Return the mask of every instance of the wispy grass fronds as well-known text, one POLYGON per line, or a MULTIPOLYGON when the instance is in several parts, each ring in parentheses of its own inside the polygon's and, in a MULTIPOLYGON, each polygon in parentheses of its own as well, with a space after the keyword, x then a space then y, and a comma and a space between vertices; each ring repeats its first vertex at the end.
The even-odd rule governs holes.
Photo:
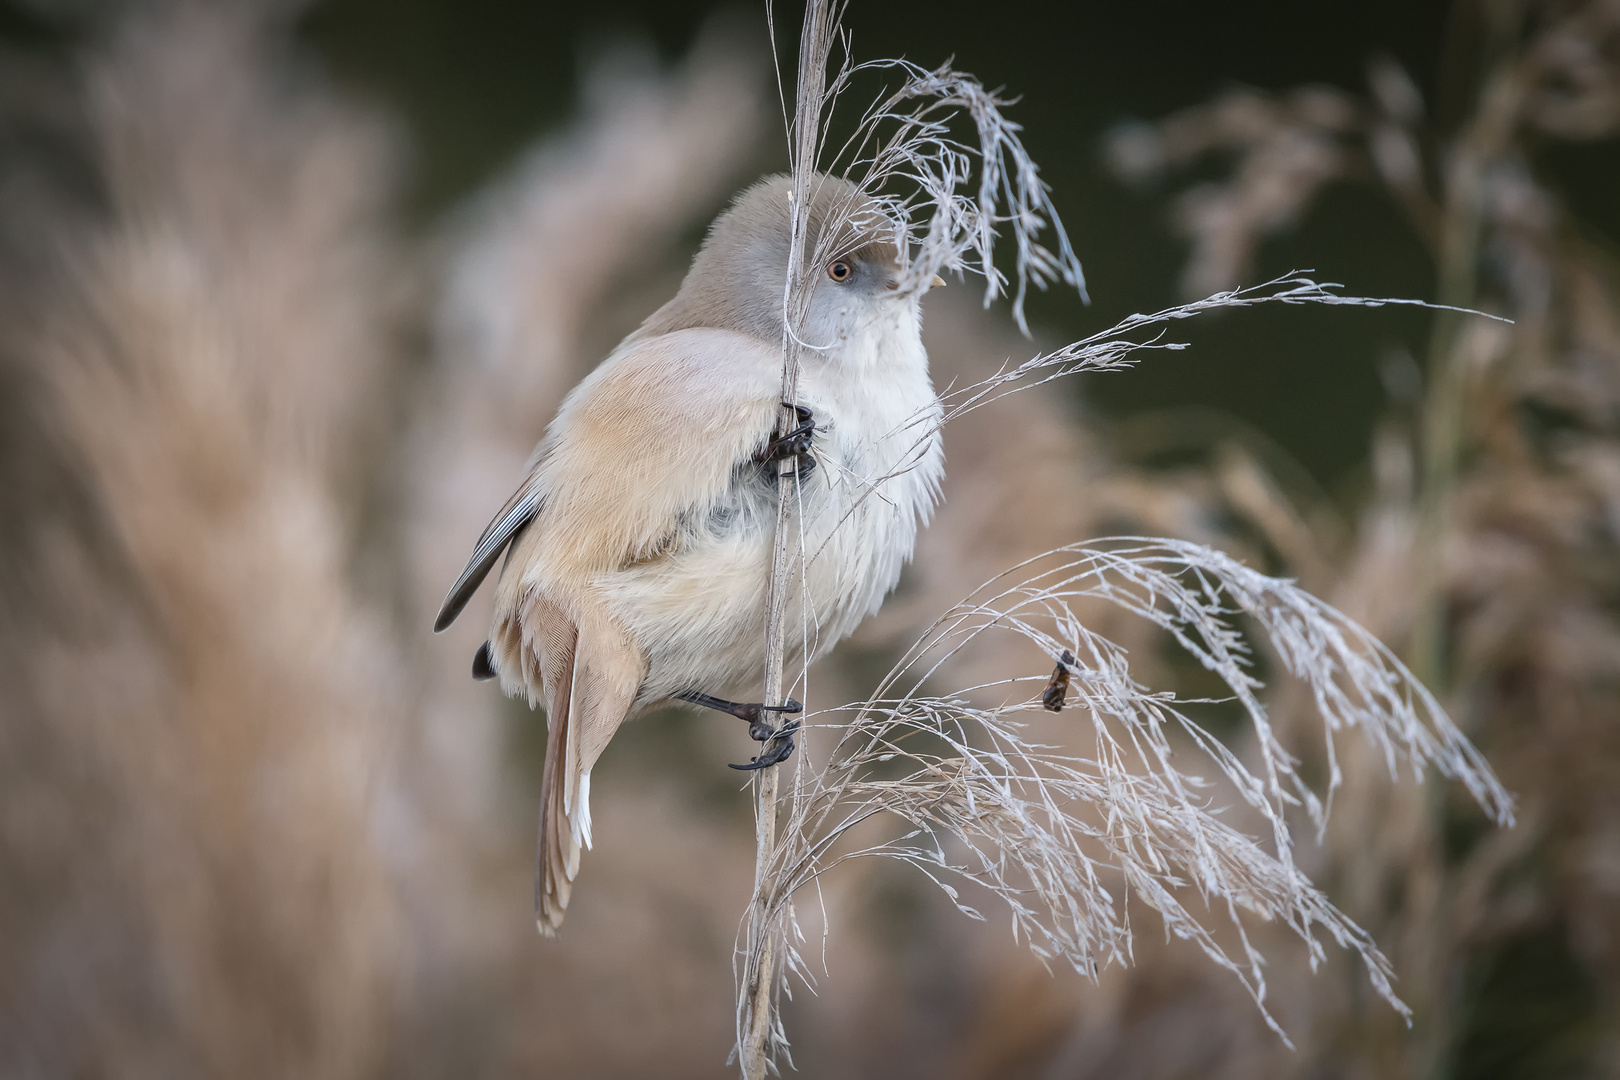
MULTIPOLYGON (((1085 295, 1084 274, 1037 167, 1018 137, 1022 127, 1003 114, 1008 101, 947 62, 931 70, 906 60, 886 59, 855 63, 850 56, 850 38, 839 26, 844 4, 810 4, 800 48, 810 63, 802 63, 796 111, 790 126, 796 175, 811 169, 841 176, 859 191, 842 212, 852 224, 893 234, 904 267, 900 285, 902 293, 925 293, 936 274, 953 271, 983 276, 986 306, 1009 291, 1009 277, 995 266, 996 244, 1005 232, 1015 254, 1011 272, 1012 312, 1021 329, 1026 329, 1024 307, 1030 285, 1042 289, 1058 281, 1085 295), (878 94, 847 138, 834 148, 830 142, 837 101, 871 76, 897 76, 899 84, 878 94), (830 81, 822 76, 837 45, 843 58, 830 81)), ((810 266, 833 255, 839 232, 828 228, 813 251, 810 266)))
POLYGON ((1343 286, 1313 281, 1307 271, 1292 271, 1261 284, 1227 290, 1149 314, 1133 314, 1105 330, 1014 365, 1005 365, 990 377, 969 386, 949 390, 941 395, 945 408, 941 424, 995 400, 1008 392, 1030 389, 1079 372, 1120 370, 1135 363, 1140 350, 1153 349, 1177 351, 1187 348, 1186 343, 1167 340, 1165 335, 1171 324, 1222 309, 1244 309, 1266 304, 1345 306, 1369 308, 1407 306, 1481 313, 1412 299, 1350 296, 1335 291, 1343 286))
MULTIPOLYGON (((1131 957, 1130 895, 1160 912, 1168 929, 1237 974, 1267 1018, 1263 958, 1247 937, 1241 912, 1286 924, 1305 942, 1313 966, 1324 956, 1319 933, 1359 954, 1378 993, 1405 1014, 1390 985, 1392 969, 1369 935, 1334 908, 1294 862, 1290 817, 1298 810, 1321 832, 1340 776, 1333 745, 1340 732, 1359 727, 1395 773, 1401 763, 1458 778, 1497 821, 1511 820, 1511 800, 1432 697, 1378 639, 1288 581, 1266 577, 1211 549, 1176 541, 1135 539, 1098 547, 1061 547, 1002 576, 937 621, 868 700, 846 708, 828 764, 812 774, 801 756, 780 831, 775 770, 758 778, 756 883, 738 951, 738 1050, 745 1078, 761 1077, 788 1047, 775 1005, 783 970, 805 973, 792 911, 796 893, 845 860, 891 857, 923 870, 967 913, 977 916, 946 878, 976 882, 1008 905, 1016 933, 1043 959, 1061 959, 1087 975, 1131 957), (939 697, 928 683, 953 654, 985 632, 1015 633, 1038 645, 1066 675, 1094 748, 1089 758, 1030 741, 1018 716, 1042 705, 1036 696, 982 706, 984 693, 1045 679, 1045 671, 939 697), (1132 677, 1125 649, 1086 628, 1075 610, 1081 600, 1110 602, 1155 624, 1224 683, 1254 732, 1254 760, 1246 761, 1197 722, 1188 702, 1149 689, 1132 677), (1328 776, 1322 791, 1313 790, 1270 722, 1243 621, 1263 634, 1288 673, 1308 685, 1324 723, 1328 776), (903 825, 892 840, 859 846, 850 830, 887 813, 903 825), (1216 797, 1236 800, 1227 821, 1216 797), (1252 822, 1268 835, 1261 841, 1243 831, 1252 822)), ((1043 183, 998 95, 946 64, 931 71, 901 59, 853 63, 839 3, 810 0, 802 27, 794 115, 787 125, 793 174, 791 239, 784 295, 783 400, 793 401, 801 350, 821 347, 801 333, 819 265, 861 232, 893 236, 903 267, 900 291, 920 295, 942 271, 979 273, 986 280, 985 303, 1008 293, 1021 330, 1028 289, 1062 281, 1084 294, 1083 274, 1043 183), (880 94, 840 146, 829 148, 836 101, 869 72, 900 76, 898 88, 880 94), (807 230, 811 194, 825 175, 839 175, 853 187, 811 243, 807 230), (1010 285, 994 259, 997 242, 1011 243, 1010 285), (844 56, 832 78, 826 74, 838 46, 844 56)), ((945 423, 1005 395, 1077 372, 1123 368, 1143 349, 1185 347, 1165 338, 1170 323, 1214 310, 1270 303, 1378 306, 1421 302, 1349 297, 1293 273, 1252 289, 1234 289, 1120 324, 951 392, 909 420, 916 450, 895 468, 912 468, 945 423)), ((793 476, 783 469, 765 645, 765 701, 781 701, 783 598, 817 550, 788 555, 793 476)), ((892 474, 861 478, 868 497, 892 474)))
MULTIPOLYGON (((1320 827, 1340 776, 1333 765, 1323 791, 1313 790, 1271 728, 1245 624, 1265 638, 1288 673, 1308 685, 1322 718, 1327 760, 1333 762, 1335 738, 1353 728, 1379 748, 1393 776, 1404 763, 1418 776, 1431 767, 1463 783, 1492 819, 1510 822, 1513 805, 1488 766, 1395 656, 1361 627, 1287 580, 1263 575, 1210 548, 1171 540, 1124 538, 1050 552, 995 579, 933 623, 866 701, 820 714, 835 743, 826 764, 795 791, 770 873, 750 918, 792 925, 794 896, 836 866, 859 858, 891 857, 925 872, 965 914, 983 919, 950 881, 978 884, 1006 905, 1014 931, 1040 958, 1064 962, 1092 978, 1106 965, 1130 963, 1132 934, 1127 900, 1133 897, 1161 914, 1167 932, 1192 943, 1239 978, 1272 1027, 1261 956, 1246 934, 1241 912, 1286 924, 1304 941, 1313 967, 1325 956, 1321 936, 1358 953, 1377 992, 1404 1014, 1387 961, 1369 935, 1334 907, 1294 863, 1288 817, 1298 807, 1320 827), (1125 649, 1087 628, 1075 608, 1100 599, 1154 623, 1222 682, 1248 719, 1258 760, 1243 761, 1196 719, 1199 702, 1148 689, 1133 677, 1125 649), (964 646, 989 633, 1011 633, 1032 642, 1068 673, 1068 707, 1089 756, 1032 741, 1025 714, 1041 714, 1045 670, 941 696, 929 690, 934 677, 964 646), (852 845, 857 827, 886 814, 899 825, 889 839, 852 845), (1262 839, 1242 831, 1246 821, 1260 822, 1270 834, 1262 839)), ((804 972, 803 958, 787 948, 788 969, 804 972)))
POLYGON ((948 271, 974 272, 985 278, 985 305, 1005 294, 1009 281, 994 265, 995 242, 1005 228, 1015 251, 1012 313, 1022 329, 1027 288, 1061 282, 1086 295, 1083 272, 1036 165, 1019 139, 1020 126, 1002 114, 1008 100, 946 63, 930 71, 904 60, 882 60, 846 67, 828 88, 834 98, 865 72, 895 73, 902 77, 899 87, 874 103, 863 116, 857 134, 838 155, 851 160, 844 170, 899 225, 900 249, 910 255, 901 289, 922 293, 936 274, 948 271), (972 125, 975 142, 962 142, 952 131, 963 119, 972 125), (1052 248, 1038 238, 1050 228, 1052 248))

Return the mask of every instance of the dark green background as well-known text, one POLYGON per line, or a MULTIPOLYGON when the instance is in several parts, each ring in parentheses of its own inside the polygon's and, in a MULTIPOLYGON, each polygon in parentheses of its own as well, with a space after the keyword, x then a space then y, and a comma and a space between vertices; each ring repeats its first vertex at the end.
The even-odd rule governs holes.
MULTIPOLYGON (((947 58, 1022 100, 1011 110, 1053 190, 1087 273, 1093 304, 1084 308, 1072 295, 1035 298, 1032 319, 1043 340, 1067 339, 1108 325, 1127 313, 1171 305, 1185 251, 1166 226, 1167 191, 1131 190, 1106 175, 1100 153, 1102 136, 1120 121, 1157 118, 1237 84, 1277 90, 1317 81, 1360 92, 1367 58, 1382 52, 1397 58, 1422 88, 1442 131, 1468 107, 1470 35, 1457 32, 1452 4, 1386 1, 1306 5, 1293 0, 1251 0, 1236 4, 1077 2, 857 2, 847 14, 857 57, 903 56, 929 66, 947 58)), ((684 1, 566 4, 512 0, 330 0, 296 10, 294 32, 336 81, 401 117, 412 141, 403 213, 419 228, 502 169, 535 137, 569 117, 583 60, 608 41, 638 38, 669 61, 682 56, 705 23, 716 18, 765 47, 763 6, 684 1)), ((1078 390, 1107 417, 1185 406, 1216 410, 1260 428, 1332 491, 1348 497, 1362 474, 1371 425, 1389 405, 1377 371, 1394 349, 1422 358, 1429 317, 1420 311, 1303 309, 1227 315, 1176 328, 1197 346, 1183 354, 1156 354, 1138 371, 1083 380, 1078 390)), ((1340 184, 1327 190, 1297 230, 1268 242, 1252 279, 1303 267, 1363 295, 1430 298, 1434 285, 1431 261, 1394 208, 1373 191, 1340 184)), ((1620 200, 1613 198, 1620 148, 1612 143, 1551 153, 1536 167, 1602 237, 1620 236, 1620 200)), ((0 38, 37 45, 75 33, 61 5, 0 0, 0 38)), ((786 46, 796 35, 799 10, 785 5, 778 10, 786 46)))

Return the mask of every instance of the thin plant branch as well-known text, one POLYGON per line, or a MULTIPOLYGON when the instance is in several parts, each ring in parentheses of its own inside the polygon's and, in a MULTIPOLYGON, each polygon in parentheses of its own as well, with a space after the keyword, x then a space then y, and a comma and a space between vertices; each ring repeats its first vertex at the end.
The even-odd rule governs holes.
MULTIPOLYGON (((843 4, 808 3, 801 34, 794 120, 789 130, 791 170, 790 247, 783 299, 783 376, 781 398, 784 405, 777 427, 778 436, 787 436, 795 422, 803 322, 812 291, 805 286, 805 249, 809 202, 816 177, 817 145, 826 69, 843 4)), ((787 1045, 773 1001, 778 983, 775 967, 776 940, 770 920, 760 919, 751 922, 739 1003, 737 1047, 745 1080, 762 1080, 769 1066, 768 1044, 787 1045)), ((773 540, 764 649, 766 658, 762 702, 770 707, 784 705, 783 678, 787 606, 790 594, 791 540, 797 485, 797 458, 782 459, 778 467, 778 512, 773 540)), ((755 778, 756 852, 755 899, 749 910, 765 912, 757 899, 775 854, 779 768, 760 769, 755 778)), ((774 18, 769 29, 775 42, 774 18)))

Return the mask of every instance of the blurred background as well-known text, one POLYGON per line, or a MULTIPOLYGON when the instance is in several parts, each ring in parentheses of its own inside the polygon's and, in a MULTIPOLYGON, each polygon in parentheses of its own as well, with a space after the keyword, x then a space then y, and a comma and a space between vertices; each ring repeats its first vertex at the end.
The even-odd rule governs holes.
MULTIPOLYGON (((440 598, 568 388, 674 289, 706 225, 734 191, 786 161, 762 8, 686 2, 555 4, 475 0, 5 0, 0 5, 0 1073, 13 1077, 726 1076, 733 1021, 731 948, 752 875, 750 801, 724 763, 748 756, 747 737, 727 719, 670 713, 628 727, 598 768, 597 837, 559 942, 539 939, 529 909, 543 719, 467 677, 487 598, 441 638, 427 632, 440 598)), ((1436 691, 1522 802, 1518 827, 1499 831, 1444 783, 1393 779, 1370 747, 1347 755, 1333 822, 1299 860, 1391 956, 1416 1019, 1408 1029, 1339 954, 1315 971, 1285 932, 1257 923, 1285 1048, 1234 981, 1139 913, 1136 965, 1089 981, 1041 967, 998 923, 973 924, 903 868, 827 880, 826 974, 785 1007, 797 1068, 810 1077, 1248 1078, 1620 1077, 1620 2, 1199 3, 855 3, 847 18, 857 55, 955 63, 1008 92, 1086 268, 1092 301, 1038 296, 1027 342, 969 286, 929 295, 926 338, 942 386, 1146 311, 1303 267, 1363 295, 1413 297, 1504 314, 1513 325, 1412 309, 1258 309, 1178 325, 1192 349, 1010 398, 947 428, 947 498, 894 602, 821 667, 819 706, 862 695, 919 627, 999 569, 1056 544, 1124 532, 1200 539, 1302 582, 1382 635, 1436 691)), ((1153 685, 1199 687, 1150 636, 1132 646, 1153 685)), ((1271 703, 1285 731, 1309 731, 1310 705, 1282 688, 1271 703)), ((798 9, 781 9, 783 47, 796 40, 798 9)))

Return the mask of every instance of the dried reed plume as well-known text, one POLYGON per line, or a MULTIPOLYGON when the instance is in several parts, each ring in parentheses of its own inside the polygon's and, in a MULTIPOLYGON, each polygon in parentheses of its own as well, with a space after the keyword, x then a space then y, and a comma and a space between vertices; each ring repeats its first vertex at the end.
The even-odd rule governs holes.
MULTIPOLYGON (((1331 905, 1294 862, 1289 808, 1300 806, 1320 833, 1339 778, 1334 735, 1353 726, 1380 751, 1392 774, 1401 761, 1459 779, 1497 822, 1511 822, 1511 800, 1434 699, 1387 648, 1344 616, 1285 581, 1266 577, 1209 548, 1166 539, 1046 552, 1058 564, 1006 588, 998 580, 935 623, 868 700, 846 707, 829 759, 812 773, 800 758, 778 838, 775 771, 759 779, 756 883, 738 956, 738 1050, 744 1077, 762 1077, 788 1046, 775 1006, 785 970, 807 975, 793 911, 794 895, 839 863, 881 855, 923 869, 966 913, 979 917, 942 878, 952 874, 983 887, 1010 907, 1014 929, 1042 959, 1061 959, 1088 976, 1131 956, 1131 929, 1123 902, 1132 894, 1160 913, 1170 934, 1193 940, 1216 963, 1237 973, 1267 1019, 1261 954, 1251 946, 1238 910, 1286 924, 1306 942, 1313 967, 1322 956, 1318 929, 1361 956, 1377 993, 1405 1014, 1390 986, 1391 967, 1368 935, 1331 905), (1024 739, 1017 713, 1036 709, 1036 700, 975 706, 971 695, 1022 681, 1014 676, 942 697, 924 688, 956 651, 991 629, 1019 633, 1042 648, 1092 719, 1093 757, 1076 757, 1024 739), (1149 691, 1131 675, 1125 650, 1086 628, 1073 604, 1104 599, 1157 625, 1222 681, 1248 717, 1259 761, 1246 766, 1171 695, 1149 691), (1290 675, 1306 683, 1324 722, 1329 778, 1322 794, 1307 784, 1269 722, 1237 615, 1253 620, 1290 675), (1264 844, 1219 817, 1209 776, 1171 765, 1172 733, 1206 756, 1228 789, 1270 834, 1264 844), (879 814, 897 818, 905 835, 843 851, 838 842, 879 814), (1227 945, 1176 894, 1190 886, 1206 905, 1224 905, 1237 946, 1227 945)), ((854 65, 839 25, 843 4, 811 2, 801 36, 795 113, 789 130, 794 178, 792 245, 784 305, 784 399, 791 402, 802 340, 798 331, 815 280, 805 270, 836 252, 804 250, 806 196, 821 169, 842 174, 875 208, 842 207, 845 222, 890 230, 908 266, 900 288, 920 293, 936 272, 975 269, 987 279, 987 304, 1006 286, 993 261, 999 230, 1012 233, 1015 318, 1022 327, 1026 285, 1061 280, 1083 291, 1083 278, 1042 182, 996 97, 947 65, 931 72, 896 60, 854 65), (898 70, 903 82, 869 109, 842 148, 823 154, 834 105, 857 73, 898 70), (836 42, 845 52, 836 78, 824 76, 836 42), (962 142, 952 130, 970 121, 977 142, 962 142), (1055 254, 1038 240, 1047 227, 1057 236, 1055 254)), ((946 407, 913 418, 919 434, 1005 394, 1080 371, 1119 367, 1144 347, 1180 347, 1150 332, 1206 310, 1266 302, 1377 305, 1293 276, 1149 316, 1136 316, 1107 331, 945 395, 946 407)), ((792 487, 784 464, 766 651, 766 701, 780 701, 782 612, 790 575, 821 553, 787 554, 792 487)), ((881 497, 882 477, 864 477, 866 497, 881 497)), ((836 244, 839 228, 825 228, 821 245, 836 244)))
MULTIPOLYGON (((1346 793, 1325 837, 1320 880, 1338 881, 1347 906, 1387 943, 1420 1019, 1415 1032, 1391 1031, 1341 990, 1313 1001, 1308 1060, 1390 1076, 1424 1076, 1446 1067, 1478 1070, 1482 1053, 1515 1054, 1526 1074, 1611 1066, 1620 996, 1611 931, 1616 915, 1612 874, 1600 869, 1619 822, 1612 798, 1620 623, 1597 581, 1617 575, 1613 407, 1620 382, 1620 271, 1556 187, 1560 145, 1612 138, 1620 128, 1620 4, 1595 0, 1578 4, 1460 5, 1450 34, 1446 96, 1464 107, 1447 123, 1398 64, 1380 57, 1369 64, 1366 95, 1319 87, 1272 93, 1242 90, 1115 135, 1110 156, 1127 178, 1164 175, 1221 154, 1232 166, 1175 197, 1176 226, 1192 243, 1183 285, 1189 291, 1241 281, 1267 235, 1291 226, 1331 183, 1359 183, 1380 193, 1432 256, 1441 302, 1501 312, 1513 325, 1437 317, 1422 370, 1391 380, 1393 403, 1373 449, 1377 488, 1349 545, 1309 539, 1324 587, 1408 658, 1524 795, 1520 828, 1455 847, 1446 805, 1403 798, 1391 803, 1376 781, 1377 755, 1345 757, 1346 793), (1535 990, 1575 995, 1556 1015, 1505 1029, 1491 1018, 1524 1015, 1526 991, 1514 984, 1525 971, 1564 972, 1562 984, 1535 990), (1500 967, 1513 955, 1532 968, 1500 967)), ((1301 704, 1279 699, 1276 712, 1285 726, 1301 704)), ((1227 1075, 1254 1075, 1237 1063, 1227 1075)))
MULTIPOLYGON (((836 741, 827 764, 795 792, 764 903, 790 919, 792 895, 841 862, 882 854, 917 866, 958 899, 941 877, 954 874, 984 887, 1008 905, 1015 930, 1041 958, 1063 960, 1090 977, 1109 964, 1130 962, 1130 927, 1122 901, 1131 894, 1159 912, 1169 930, 1239 976, 1264 1011, 1262 957, 1248 944, 1236 908, 1289 925, 1307 942, 1313 963, 1322 956, 1313 927, 1360 954, 1379 993, 1404 1013, 1389 984, 1390 967, 1369 936, 1338 912, 1294 865, 1286 814, 1301 805, 1320 828, 1328 806, 1295 771, 1296 760, 1274 736, 1238 617, 1257 623, 1292 675, 1309 685, 1325 721, 1324 740, 1330 762, 1336 733, 1355 728, 1380 750, 1393 778, 1402 762, 1461 780, 1499 822, 1511 821, 1510 801, 1485 764, 1427 693, 1375 638, 1290 582, 1261 575, 1206 547, 1173 541, 1122 540, 1097 548, 1071 547, 1034 561, 1046 567, 1007 586, 1031 565, 1016 567, 943 616, 846 722, 828 726, 836 741), (1026 740, 1016 715, 1045 708, 1039 696, 983 708, 970 703, 977 693, 1046 682, 1044 673, 966 689, 950 697, 928 696, 923 688, 954 654, 985 632, 1020 634, 1060 662, 1075 704, 1089 716, 1096 756, 1084 760, 1026 740), (1262 754, 1257 775, 1200 725, 1174 694, 1149 692, 1132 677, 1125 650, 1086 628, 1072 606, 1083 599, 1104 600, 1160 626, 1222 680, 1247 713, 1262 754), (1176 732, 1218 769, 1233 794, 1271 826, 1271 850, 1220 819, 1207 778, 1171 764, 1176 732), (1176 895, 1190 886, 1205 904, 1224 901, 1242 949, 1235 957, 1176 895), (912 830, 900 839, 840 852, 843 837, 880 812, 893 815, 912 830)), ((1326 786, 1328 801, 1339 780, 1336 769, 1326 786)))
POLYGON ((365 469, 381 417, 394 275, 381 221, 393 167, 387 130, 285 73, 254 11, 175 4, 119 13, 80 67, 37 83, 59 157, 7 163, 18 175, 41 169, 43 199, 18 198, 26 183, 6 187, 4 257, 15 274, 19 235, 39 240, 26 309, 6 321, 4 353, 20 436, 7 458, 50 482, 6 485, 8 532, 0 626, 6 692, 0 758, 6 889, 0 1070, 8 1075, 351 1076, 374 1070, 383 1055, 394 981, 407 958, 368 799, 388 711, 389 639, 348 575, 365 469), (91 182, 60 185, 63 160, 91 182))

